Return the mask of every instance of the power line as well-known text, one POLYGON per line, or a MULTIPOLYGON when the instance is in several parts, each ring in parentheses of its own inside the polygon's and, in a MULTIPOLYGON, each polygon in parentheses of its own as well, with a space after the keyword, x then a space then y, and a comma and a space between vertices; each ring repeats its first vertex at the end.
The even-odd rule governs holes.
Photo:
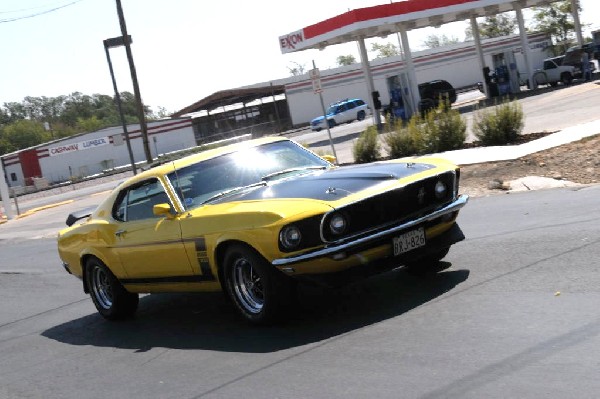
MULTIPOLYGON (((10 18, 0 19, 0 23, 14 22, 19 20, 31 18, 39 16, 53 12, 67 7, 83 1, 84 0, 76 0, 69 3, 46 10, 27 15, 23 16, 16 17, 10 18)), ((19 10, 22 11, 28 11, 26 10, 19 10)), ((4 13, 10 13, 9 11, 4 13)), ((18 12, 16 11, 10 11, 13 12, 18 12)))

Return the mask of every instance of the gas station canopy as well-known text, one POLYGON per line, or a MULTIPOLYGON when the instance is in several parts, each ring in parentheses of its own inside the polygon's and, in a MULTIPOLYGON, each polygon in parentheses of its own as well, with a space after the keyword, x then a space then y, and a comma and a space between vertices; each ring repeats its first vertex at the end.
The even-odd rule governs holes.
POLYGON ((328 46, 367 38, 382 37, 397 32, 401 29, 409 30, 427 27, 438 27, 446 23, 465 20, 475 17, 489 16, 512 10, 538 6, 546 6, 558 0, 406 0, 393 3, 352 10, 280 37, 280 46, 282 53, 287 53, 309 49, 322 49, 328 46))

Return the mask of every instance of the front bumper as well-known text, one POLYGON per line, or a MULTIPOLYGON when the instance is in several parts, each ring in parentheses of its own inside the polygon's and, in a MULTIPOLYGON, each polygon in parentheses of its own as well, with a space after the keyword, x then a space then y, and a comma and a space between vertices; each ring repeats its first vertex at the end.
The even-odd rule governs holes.
POLYGON ((400 232, 452 213, 456 212, 467 204, 469 198, 468 195, 460 195, 456 200, 444 207, 424 216, 393 227, 352 241, 339 244, 334 244, 321 249, 316 250, 297 255, 273 260, 272 264, 277 267, 288 266, 299 263, 314 260, 325 257, 333 257, 338 254, 342 254, 348 252, 353 252, 359 249, 362 249, 385 238, 396 234, 400 232))

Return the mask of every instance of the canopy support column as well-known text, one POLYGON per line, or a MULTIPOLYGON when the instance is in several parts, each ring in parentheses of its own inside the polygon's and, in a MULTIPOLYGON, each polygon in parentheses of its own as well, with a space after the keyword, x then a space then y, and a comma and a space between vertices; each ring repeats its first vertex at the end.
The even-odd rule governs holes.
MULTIPOLYGON (((418 105, 421 99, 420 97, 412 56, 412 54, 409 43, 406 28, 402 25, 399 26, 399 31, 402 43, 404 54, 405 69, 408 73, 409 87, 409 95, 412 101, 413 108, 413 112, 418 112, 418 105)), ((408 118, 412 115, 407 115, 408 118)))
POLYGON ((574 23, 574 27, 577 39, 578 44, 579 46, 583 46, 584 42, 582 34, 581 25, 579 15, 579 1, 577 0, 571 0, 571 9, 573 17, 574 23))
POLYGON ((374 122, 379 132, 382 127, 380 111, 377 108, 376 110, 372 94, 375 91, 374 86, 373 78, 371 73, 369 60, 364 39, 364 37, 360 37, 358 40, 361 62, 367 85, 367 89, 369 93, 367 100, 370 106, 373 111, 374 122))
POLYGON ((531 63, 531 56, 530 47, 528 41, 527 32, 525 27, 521 4, 517 2, 513 4, 515 11, 519 28, 522 52, 524 57, 527 72, 527 76, 529 83, 528 88, 533 89, 537 88, 537 84, 533 78, 533 69, 531 63))
POLYGON ((483 87, 486 98, 489 98, 489 90, 487 82, 488 77, 484 75, 484 71, 483 70, 485 66, 484 56, 482 48, 480 34, 476 18, 475 16, 471 16, 470 21, 478 59, 480 69, 483 79, 483 87))

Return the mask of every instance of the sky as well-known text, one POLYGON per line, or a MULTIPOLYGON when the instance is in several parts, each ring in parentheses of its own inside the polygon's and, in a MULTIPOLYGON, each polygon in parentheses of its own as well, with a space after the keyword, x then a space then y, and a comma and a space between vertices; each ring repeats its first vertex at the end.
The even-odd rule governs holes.
MULTIPOLYGON (((291 69, 301 65, 305 70, 312 69, 313 60, 319 69, 335 68, 337 56, 351 54, 360 60, 356 43, 331 46, 323 50, 309 50, 282 55, 277 40, 281 36, 353 9, 383 4, 386 0, 305 0, 296 2, 277 0, 121 0, 128 32, 133 38, 132 51, 143 102, 156 112, 160 106, 172 113, 218 91, 289 77, 291 69)), ((41 97, 54 97, 73 93, 113 95, 113 89, 102 40, 121 35, 115 0, 0 0, 0 104, 23 101, 26 96, 41 97)), ((463 40, 466 22, 457 22, 440 27, 419 29, 407 32, 412 51, 423 49, 423 42, 430 34, 445 35, 463 40)), ((125 50, 121 47, 109 50, 119 91, 133 91, 125 50)), ((583 24, 589 24, 588 31, 600 28, 595 16, 600 15, 600 3, 596 0, 579 0, 583 10, 580 17, 583 24)), ((396 35, 377 40, 379 44, 397 43, 396 35)), ((372 41, 366 41, 369 50, 372 41)))

